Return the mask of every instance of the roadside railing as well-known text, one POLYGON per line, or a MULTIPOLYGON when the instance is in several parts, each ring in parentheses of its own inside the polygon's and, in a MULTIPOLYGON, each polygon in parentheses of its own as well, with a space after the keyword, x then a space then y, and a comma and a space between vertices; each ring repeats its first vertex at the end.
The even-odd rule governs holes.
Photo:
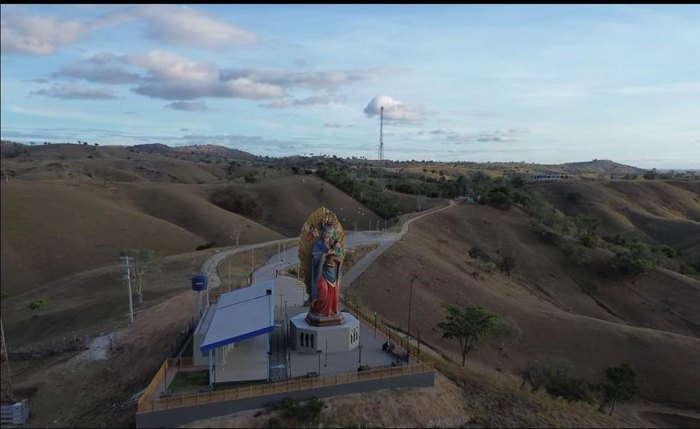
POLYGON ((434 370, 432 364, 424 363, 410 365, 369 369, 364 371, 310 378, 302 377, 279 382, 261 384, 204 392, 188 393, 162 398, 156 395, 156 389, 165 375, 167 369, 176 359, 168 359, 162 366, 138 402, 137 413, 145 413, 181 407, 206 404, 215 402, 240 399, 279 393, 292 392, 369 380, 395 377, 402 375, 426 372, 434 370))
POLYGON ((340 300, 348 311, 357 317, 362 319, 371 326, 373 326, 392 342, 406 350, 412 357, 417 357, 419 361, 427 360, 428 361, 435 361, 427 354, 420 351, 418 346, 409 342, 407 343, 406 336, 401 336, 384 322, 380 320, 372 313, 367 310, 360 307, 356 304, 347 300, 342 296, 340 300))

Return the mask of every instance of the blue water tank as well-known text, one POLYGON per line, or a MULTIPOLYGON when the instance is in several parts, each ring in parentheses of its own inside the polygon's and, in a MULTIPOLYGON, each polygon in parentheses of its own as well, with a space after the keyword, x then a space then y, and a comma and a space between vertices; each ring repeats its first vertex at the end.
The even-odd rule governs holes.
POLYGON ((192 289, 195 291, 202 291, 207 289, 208 283, 208 279, 207 275, 199 274, 192 277, 192 289))

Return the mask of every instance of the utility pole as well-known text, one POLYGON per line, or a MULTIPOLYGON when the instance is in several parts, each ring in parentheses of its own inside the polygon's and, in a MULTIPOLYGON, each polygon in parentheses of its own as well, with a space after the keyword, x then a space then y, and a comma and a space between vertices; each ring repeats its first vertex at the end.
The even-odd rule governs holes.
POLYGON ((133 304, 131 284, 130 270, 129 261, 132 257, 125 256, 120 258, 125 263, 125 267, 126 271, 125 278, 127 282, 129 297, 130 324, 133 324, 133 304))
POLYGON ((2 376, 1 388, 2 396, 2 402, 14 403, 15 401, 10 375, 9 360, 9 356, 5 340, 4 329, 2 325, 2 321, 0 318, 1 349, 1 359, 2 361, 0 373, 2 376))

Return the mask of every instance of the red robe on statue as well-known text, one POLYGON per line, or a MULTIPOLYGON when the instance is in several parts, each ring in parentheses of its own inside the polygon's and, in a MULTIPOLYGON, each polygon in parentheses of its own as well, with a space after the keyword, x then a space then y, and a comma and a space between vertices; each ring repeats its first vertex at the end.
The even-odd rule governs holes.
POLYGON ((311 307, 311 312, 324 316, 333 316, 338 314, 339 310, 338 305, 339 277, 338 273, 339 271, 337 263, 334 260, 330 265, 326 265, 319 276, 316 284, 317 290, 317 298, 311 307), (330 282, 326 275, 329 273, 326 271, 330 269, 335 276, 330 275, 335 278, 335 282, 330 282))

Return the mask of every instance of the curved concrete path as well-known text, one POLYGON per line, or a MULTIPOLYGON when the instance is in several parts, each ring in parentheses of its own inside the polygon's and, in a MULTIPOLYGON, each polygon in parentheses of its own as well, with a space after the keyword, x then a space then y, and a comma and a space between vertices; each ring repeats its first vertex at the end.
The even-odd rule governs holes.
MULTIPOLYGON (((448 205, 443 207, 430 209, 406 221, 403 225, 400 232, 396 233, 370 231, 346 232, 346 247, 353 247, 365 244, 377 243, 381 244, 378 248, 369 253, 348 272, 344 274, 341 284, 341 293, 383 253, 406 234, 413 223, 423 218, 456 205, 456 200, 450 200, 448 205)), ((280 243, 295 243, 299 238, 287 238, 242 246, 218 252, 203 263, 202 273, 208 276, 210 289, 220 286, 222 282, 218 274, 218 266, 228 256, 258 248, 280 243)), ((293 246, 273 256, 261 267, 254 272, 252 282, 274 279, 276 270, 282 271, 299 263, 297 246, 293 246)), ((299 281, 290 277, 286 277, 298 287, 299 281)))

